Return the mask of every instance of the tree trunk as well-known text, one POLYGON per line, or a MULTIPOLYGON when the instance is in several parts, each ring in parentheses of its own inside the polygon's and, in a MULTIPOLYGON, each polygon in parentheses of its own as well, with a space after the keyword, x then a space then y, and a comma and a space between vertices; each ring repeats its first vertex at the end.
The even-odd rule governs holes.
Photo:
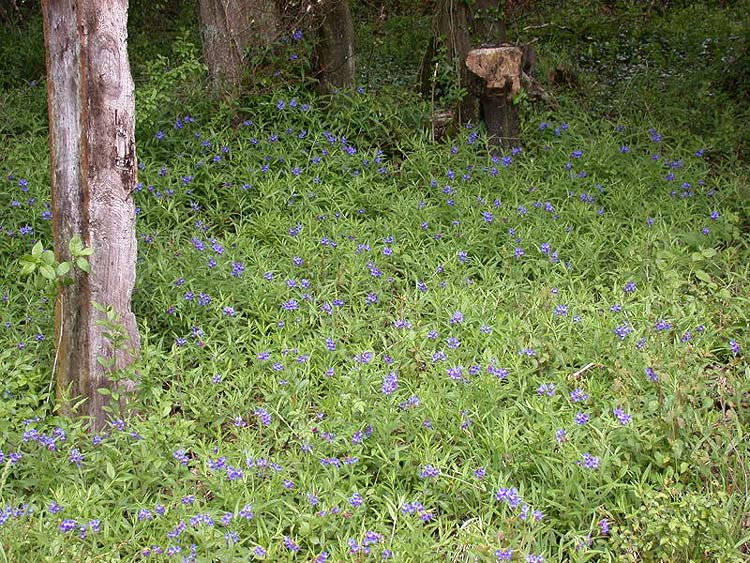
POLYGON ((337 89, 353 87, 355 80, 354 35, 353 23, 347 0, 332 0, 324 3, 320 8, 321 12, 318 27, 319 41, 316 52, 319 89, 324 92, 330 92, 337 89))
POLYGON ((76 236, 93 249, 89 275, 74 269, 73 283, 59 288, 55 309, 57 392, 59 406, 64 413, 90 416, 93 429, 100 429, 105 423, 109 396, 98 392, 101 388, 114 389, 107 373, 125 367, 132 362, 139 350, 139 339, 134 316, 130 309, 136 263, 135 210, 132 195, 136 182, 134 123, 134 89, 127 56, 127 0, 43 0, 43 13, 47 61, 51 191, 53 214, 52 230, 57 261, 71 260, 67 243, 76 236), (106 317, 93 304, 111 308, 117 313, 125 335, 124 345, 116 350, 105 334, 107 329, 97 324, 106 317), (86 399, 74 414, 73 405, 81 398, 86 399))
POLYGON ((252 47, 267 48, 277 39, 279 24, 279 14, 274 0, 199 0, 200 8, 200 23, 203 47, 204 60, 208 68, 212 84, 216 93, 233 95, 240 91, 245 67, 246 50, 252 47))
POLYGON ((433 36, 429 44, 420 69, 420 90, 426 99, 432 99, 435 88, 434 80, 436 73, 435 65, 450 65, 454 70, 455 82, 452 86, 457 89, 462 89, 466 93, 457 105, 456 117, 459 124, 480 121, 480 104, 478 100, 478 91, 481 87, 466 67, 465 62, 471 47, 484 43, 502 43, 505 38, 505 27, 504 18, 505 0, 476 0, 473 4, 460 0, 437 0, 435 20, 433 26, 433 36), (442 51, 445 55, 445 60, 436 60, 442 51))
MULTIPOLYGON (((433 28, 433 36, 423 59, 420 71, 420 88, 424 98, 433 99, 437 87, 443 90, 450 88, 472 90, 471 77, 463 63, 471 47, 470 22, 470 11, 467 4, 458 0, 438 0, 433 28), (436 65, 450 65, 453 69, 454 84, 449 85, 443 84, 435 85, 436 65)), ((457 105, 456 118, 460 124, 479 120, 479 106, 474 95, 464 95, 457 105)), ((438 93, 445 96, 445 90, 438 93)))
POLYGON ((474 46, 481 45, 496 45, 505 42, 506 31, 505 10, 506 0, 476 0, 473 7, 472 28, 472 43, 474 46))

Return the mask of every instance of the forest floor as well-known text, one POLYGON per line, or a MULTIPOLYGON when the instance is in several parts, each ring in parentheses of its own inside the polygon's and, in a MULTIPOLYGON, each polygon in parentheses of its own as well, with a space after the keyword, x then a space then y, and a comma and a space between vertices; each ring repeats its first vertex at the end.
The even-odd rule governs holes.
MULTIPOLYGON (((372 46, 361 67, 364 87, 322 98, 292 79, 300 70, 287 63, 281 75, 290 80, 231 105, 208 101, 194 35, 177 33, 168 50, 144 55, 143 37, 133 34, 139 107, 138 278, 133 304, 142 338, 142 357, 125 375, 139 374, 133 415, 115 412, 108 431, 94 435, 52 410, 53 288, 40 279, 21 277, 18 260, 39 240, 51 247, 45 93, 32 64, 11 66, 34 54, 0 41, 8 70, 30 69, 0 95, 0 134, 6 147, 0 162, 0 422, 0 561, 366 561, 746 561, 750 535, 748 315, 750 267, 746 111, 724 59, 742 51, 741 5, 727 8, 693 6, 660 14, 632 8, 620 14, 537 14, 510 29, 538 46, 541 76, 561 64, 576 76, 577 85, 549 86, 561 105, 555 110, 523 102, 523 146, 493 158, 481 126, 457 130, 439 143, 431 140, 430 116, 440 104, 418 99, 406 88, 416 71, 415 50, 428 34, 428 23, 412 15, 360 26, 360 44, 372 46)), ((309 47, 289 42, 281 60, 309 47)))

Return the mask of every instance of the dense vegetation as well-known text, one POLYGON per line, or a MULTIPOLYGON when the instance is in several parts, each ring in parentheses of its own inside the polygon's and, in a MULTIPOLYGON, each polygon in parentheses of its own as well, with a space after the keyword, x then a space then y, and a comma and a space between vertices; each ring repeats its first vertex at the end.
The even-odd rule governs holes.
POLYGON ((603 9, 595 2, 529 9, 511 22, 511 35, 537 41, 542 75, 562 64, 578 83, 552 86, 561 107, 554 110, 523 101, 524 147, 491 157, 481 126, 450 132, 441 143, 431 140, 431 103, 409 93, 430 24, 419 14, 395 13, 380 21, 359 5, 362 88, 323 98, 310 93, 305 66, 309 45, 291 38, 254 65, 257 88, 237 103, 218 103, 204 96, 204 72, 191 13, 175 20, 164 4, 133 11, 131 55, 137 84, 140 178, 137 200, 140 256, 134 305, 143 338, 143 357, 127 374, 140 378, 133 412, 114 412, 110 430, 94 435, 52 411, 53 289, 42 277, 19 277, 19 259, 38 241, 51 246, 42 32, 32 13, 20 29, 5 28, 1 43, 0 135, 5 146, 0 162, 0 421, 0 561, 236 560, 301 561, 746 561, 750 512, 747 441, 750 371, 747 361, 750 263, 748 240, 748 30, 741 27, 747 4, 603 9))

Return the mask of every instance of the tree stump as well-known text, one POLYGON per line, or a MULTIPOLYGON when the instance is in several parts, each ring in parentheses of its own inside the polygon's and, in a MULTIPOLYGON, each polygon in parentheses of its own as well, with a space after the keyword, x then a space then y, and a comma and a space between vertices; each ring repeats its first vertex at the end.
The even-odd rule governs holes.
POLYGON ((523 49, 519 46, 504 46, 478 48, 469 51, 466 60, 466 68, 479 79, 479 96, 483 118, 487 128, 491 144, 497 147, 510 148, 520 145, 520 131, 518 110, 512 100, 522 90, 523 60, 523 49))

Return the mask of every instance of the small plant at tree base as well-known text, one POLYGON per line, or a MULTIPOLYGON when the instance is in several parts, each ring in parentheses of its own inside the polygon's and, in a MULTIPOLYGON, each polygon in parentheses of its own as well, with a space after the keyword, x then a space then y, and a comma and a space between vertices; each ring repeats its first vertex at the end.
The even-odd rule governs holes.
POLYGON ((76 235, 69 242, 68 246, 72 260, 58 262, 52 250, 44 250, 41 240, 37 241, 32 249, 31 254, 22 256, 19 260, 22 265, 20 274, 29 276, 37 272, 41 275, 36 280, 37 288, 47 283, 67 285, 73 281, 69 275, 74 266, 86 273, 90 273, 90 266, 87 257, 94 253, 91 247, 85 247, 80 237, 76 235))
POLYGON ((107 370, 107 377, 114 385, 112 389, 105 387, 99 387, 98 392, 103 395, 109 395, 115 403, 120 406, 120 414, 124 417, 126 413, 125 406, 121 400, 120 383, 124 384, 124 390, 133 390, 134 386, 133 379, 134 372, 129 366, 123 369, 117 369, 117 352, 126 351, 132 355, 136 353, 131 349, 125 350, 129 337, 118 313, 112 306, 104 306, 98 303, 93 303, 94 308, 104 316, 101 320, 96 321, 96 325, 104 329, 103 336, 109 341, 112 348, 112 354, 107 357, 101 356, 97 357, 97 362, 107 370))

